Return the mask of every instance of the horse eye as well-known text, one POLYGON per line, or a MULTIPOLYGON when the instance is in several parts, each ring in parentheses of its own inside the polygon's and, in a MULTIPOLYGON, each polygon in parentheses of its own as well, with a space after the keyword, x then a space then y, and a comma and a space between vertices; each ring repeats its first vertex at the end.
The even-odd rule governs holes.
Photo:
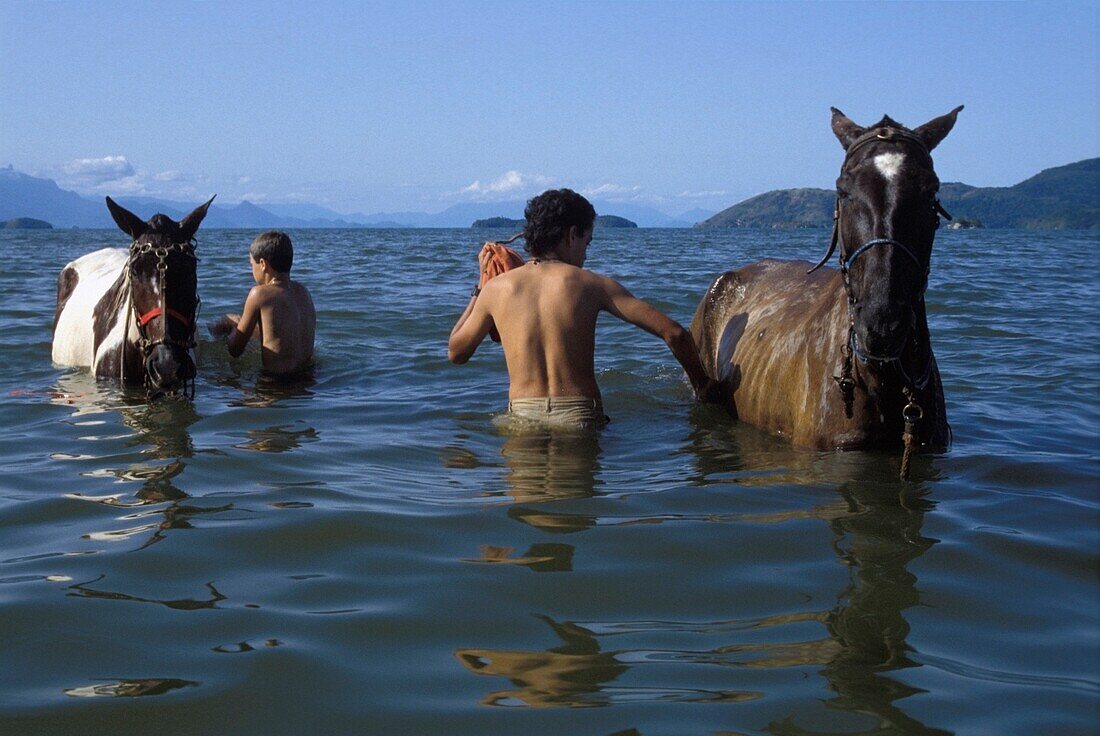
POLYGON ((839 198, 845 200, 849 199, 849 195, 848 191, 838 186, 837 189, 837 194, 839 198))

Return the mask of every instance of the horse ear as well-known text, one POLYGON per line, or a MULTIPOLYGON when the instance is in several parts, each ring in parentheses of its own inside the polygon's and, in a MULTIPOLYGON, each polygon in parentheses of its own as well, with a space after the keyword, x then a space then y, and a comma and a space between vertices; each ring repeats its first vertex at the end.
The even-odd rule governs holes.
POLYGON ((108 196, 106 198, 107 206, 114 220, 120 229, 135 240, 141 236, 148 229, 148 225, 134 214, 119 205, 108 196))
POLYGON ((933 150, 948 134, 954 126, 958 112, 965 107, 960 105, 948 114, 936 118, 913 130, 925 143, 929 151, 933 150))
POLYGON ((214 195, 205 203, 197 207, 180 222, 180 227, 184 241, 190 241, 199 227, 216 195, 214 195))
POLYGON ((845 150, 864 133, 866 129, 855 124, 836 108, 831 107, 832 117, 831 126, 833 131, 845 150))

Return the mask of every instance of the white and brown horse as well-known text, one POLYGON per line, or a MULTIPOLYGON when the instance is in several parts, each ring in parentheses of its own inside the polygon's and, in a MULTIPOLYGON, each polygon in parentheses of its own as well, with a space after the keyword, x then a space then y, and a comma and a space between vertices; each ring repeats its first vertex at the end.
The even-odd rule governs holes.
POLYGON ((61 365, 89 367, 97 378, 115 378, 126 384, 144 384, 151 392, 168 393, 192 388, 195 375, 195 319, 199 301, 197 293, 197 263, 193 238, 213 199, 198 207, 178 223, 159 213, 146 223, 107 196, 106 203, 117 225, 133 239, 129 248, 106 248, 86 255, 66 265, 58 278, 52 349, 53 362, 61 365))
POLYGON ((944 212, 936 197, 939 185, 930 153, 951 130, 962 106, 911 131, 888 117, 867 128, 858 126, 833 107, 832 128, 846 152, 839 179, 834 229, 829 251, 817 266, 801 261, 765 260, 718 276, 697 309, 691 327, 706 371, 723 385, 731 413, 743 421, 789 437, 795 444, 820 449, 886 449, 906 447, 902 473, 907 475, 909 454, 915 447, 945 448, 950 440, 941 381, 930 341, 924 300, 934 235, 944 212), (822 269, 839 243, 840 270, 822 269))

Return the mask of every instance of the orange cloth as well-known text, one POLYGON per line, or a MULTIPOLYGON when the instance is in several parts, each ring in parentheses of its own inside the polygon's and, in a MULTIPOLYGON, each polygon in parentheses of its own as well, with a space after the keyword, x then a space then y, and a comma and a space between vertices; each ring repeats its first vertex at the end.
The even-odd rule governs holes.
MULTIPOLYGON (((495 242, 486 242, 479 254, 479 264, 481 264, 481 273, 478 288, 483 288, 488 281, 508 271, 523 265, 525 261, 519 253, 503 244, 495 242)), ((499 343, 501 338, 495 326, 490 329, 489 334, 492 340, 499 343)))

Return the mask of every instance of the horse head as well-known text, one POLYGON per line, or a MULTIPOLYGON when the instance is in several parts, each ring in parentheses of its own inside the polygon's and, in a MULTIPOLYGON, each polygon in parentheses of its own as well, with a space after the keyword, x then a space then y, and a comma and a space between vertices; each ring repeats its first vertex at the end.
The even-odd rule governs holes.
POLYGON ((146 384, 158 392, 173 392, 191 382, 197 373, 191 350, 195 344, 195 320, 199 302, 197 291, 197 262, 193 238, 214 197, 195 209, 178 223, 163 214, 157 214, 146 223, 107 196, 106 203, 117 225, 132 238, 126 272, 130 304, 126 315, 137 328, 146 384))
POLYGON ((822 265, 840 244, 840 263, 851 315, 853 350, 863 359, 892 361, 900 357, 923 315, 923 298, 928 276, 934 235, 941 215, 948 217, 937 199, 939 185, 930 152, 947 136, 954 124, 961 106, 912 130, 886 116, 870 127, 859 127, 838 110, 832 107, 832 130, 846 151, 838 182, 833 241, 822 265))

